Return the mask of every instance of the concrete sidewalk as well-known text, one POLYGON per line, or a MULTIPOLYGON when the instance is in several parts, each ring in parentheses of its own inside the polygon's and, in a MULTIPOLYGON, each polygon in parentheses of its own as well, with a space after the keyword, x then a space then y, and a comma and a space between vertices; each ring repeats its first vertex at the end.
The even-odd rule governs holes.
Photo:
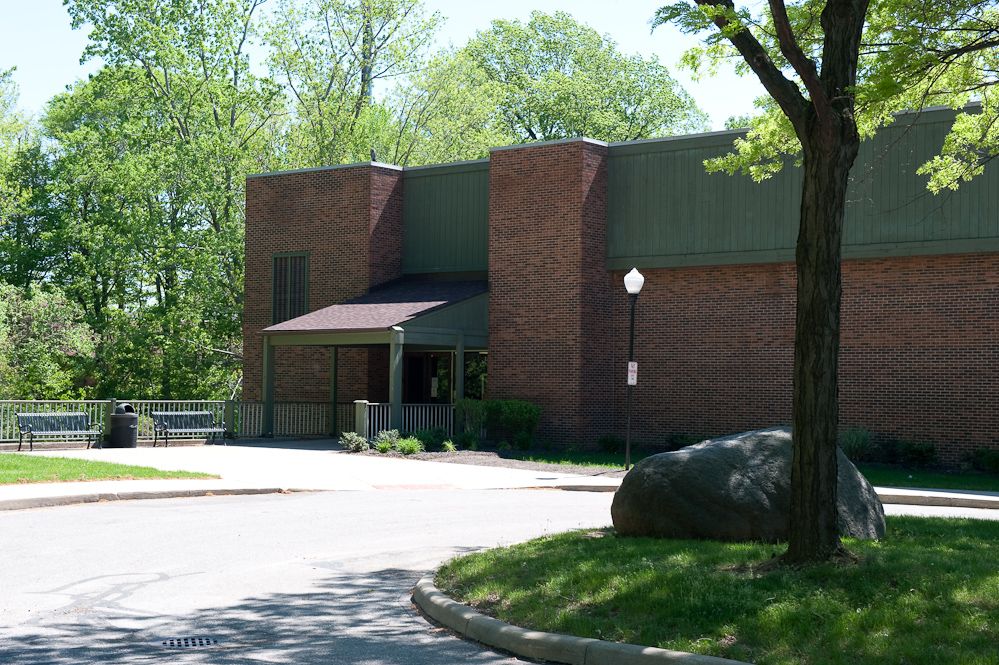
MULTIPOLYGON (((578 475, 528 470, 346 454, 333 440, 323 441, 281 441, 251 442, 247 445, 50 451, 23 454, 77 458, 154 467, 165 470, 199 471, 219 475, 219 479, 195 480, 130 480, 28 484, 0 486, 0 510, 7 510, 112 500, 234 494, 255 494, 288 491, 353 491, 441 489, 514 489, 535 488, 614 492, 621 480, 597 475, 578 475)), ((892 504, 999 509, 999 493, 887 488, 876 488, 883 503, 892 504)))

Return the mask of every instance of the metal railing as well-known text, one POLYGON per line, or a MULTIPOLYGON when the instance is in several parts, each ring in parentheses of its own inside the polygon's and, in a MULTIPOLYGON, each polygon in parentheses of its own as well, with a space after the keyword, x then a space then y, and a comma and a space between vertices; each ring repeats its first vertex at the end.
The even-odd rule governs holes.
MULTIPOLYGON (((454 409, 452 404, 431 404, 403 404, 401 429, 402 433, 414 433, 419 431, 440 428, 446 431, 448 436, 452 436, 454 428, 454 409)), ((363 419, 364 431, 360 433, 370 439, 375 437, 379 431, 392 429, 391 424, 391 405, 387 403, 372 403, 360 401, 355 403, 364 409, 363 419)), ((359 412, 358 416, 363 417, 359 412)))
MULTIPOLYGON (((19 437, 16 413, 75 412, 87 413, 94 425, 104 426, 110 402, 106 400, 0 400, 0 442, 17 442, 19 437)), ((81 437, 73 437, 59 436, 54 438, 61 440, 82 440, 81 437)), ((54 437, 39 437, 35 440, 46 440, 54 437)))
MULTIPOLYGON (((0 443, 18 441, 17 413, 71 412, 86 412, 93 423, 107 428, 108 415, 114 411, 114 405, 129 402, 138 414, 138 439, 151 441, 154 437, 152 413, 162 411, 210 411, 217 421, 225 420, 227 430, 231 436, 249 438, 262 436, 263 414, 263 403, 246 401, 232 402, 217 400, 0 400, 0 443)), ((279 402, 274 405, 274 436, 330 436, 330 404, 325 402, 279 402)), ((339 403, 337 407, 337 428, 339 432, 354 430, 354 403, 339 403)), ((60 435, 56 440, 74 440, 60 435)))
MULTIPOLYGON (((330 404, 325 402, 275 402, 274 409, 273 436, 330 436, 330 404)), ((264 402, 239 402, 234 414, 236 421, 233 426, 240 437, 258 437, 263 435, 263 424, 264 402)), ((354 405, 350 403, 337 403, 337 433, 354 430, 354 405)))

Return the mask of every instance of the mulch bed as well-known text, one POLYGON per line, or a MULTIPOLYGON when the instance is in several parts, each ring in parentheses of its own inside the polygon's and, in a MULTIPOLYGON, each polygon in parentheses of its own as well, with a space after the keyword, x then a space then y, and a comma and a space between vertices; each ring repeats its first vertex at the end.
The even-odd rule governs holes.
POLYGON ((622 477, 626 474, 621 467, 603 467, 544 463, 522 460, 507 456, 509 453, 490 451, 471 451, 463 450, 452 453, 444 452, 427 452, 404 455, 395 451, 384 453, 379 453, 373 449, 361 454, 373 456, 394 457, 416 460, 485 466, 512 468, 561 474, 608 477, 622 477))

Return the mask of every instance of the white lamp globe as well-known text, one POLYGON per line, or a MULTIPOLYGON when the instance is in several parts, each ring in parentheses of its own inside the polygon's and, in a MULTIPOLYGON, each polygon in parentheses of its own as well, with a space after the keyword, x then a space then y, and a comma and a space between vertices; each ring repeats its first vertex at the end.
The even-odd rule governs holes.
POLYGON ((644 285, 645 277, 634 267, 630 272, 625 275, 624 279, 624 283, 627 293, 631 295, 638 295, 644 285))

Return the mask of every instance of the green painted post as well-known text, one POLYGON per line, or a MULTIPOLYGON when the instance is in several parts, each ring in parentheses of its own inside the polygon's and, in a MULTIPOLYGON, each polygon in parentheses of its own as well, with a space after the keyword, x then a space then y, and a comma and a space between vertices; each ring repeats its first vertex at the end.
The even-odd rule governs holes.
POLYGON ((339 436, 337 405, 338 401, 337 387, 338 379, 338 347, 333 345, 330 349, 330 360, 331 364, 330 371, 330 435, 335 438, 339 436))
POLYGON ((264 437, 273 437, 274 407, 274 363, 275 347, 271 346, 269 339, 265 336, 263 342, 263 387, 262 394, 264 403, 261 433, 264 437))
POLYGON ((464 361, 465 354, 464 333, 459 331, 456 336, 456 341, 454 371, 454 397, 453 402, 464 397, 465 364, 464 361))
POLYGON ((393 327, 390 345, 389 362, 389 385, 390 419, 392 429, 402 429, 402 376, 403 366, 404 332, 402 328, 393 327))

